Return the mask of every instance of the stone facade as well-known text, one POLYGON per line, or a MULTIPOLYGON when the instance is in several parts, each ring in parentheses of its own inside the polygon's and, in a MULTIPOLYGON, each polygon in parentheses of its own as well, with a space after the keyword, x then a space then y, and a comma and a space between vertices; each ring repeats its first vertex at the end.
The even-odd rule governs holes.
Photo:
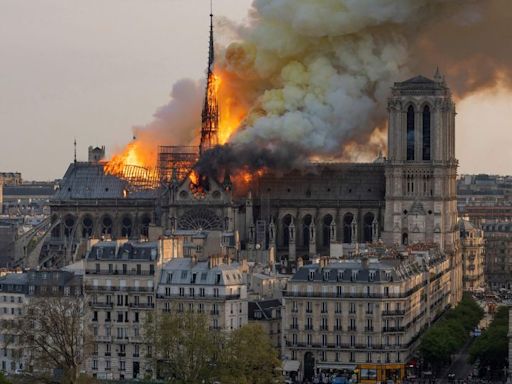
POLYGON ((162 313, 183 313, 189 311, 203 313, 208 317, 209 325, 212 330, 232 331, 241 327, 247 323, 247 288, 242 267, 236 263, 232 264, 218 256, 213 256, 207 261, 201 262, 194 258, 175 259, 165 265, 160 278, 157 295, 157 312, 162 313))
POLYGON ((464 290, 468 290, 470 291, 481 288, 485 288, 485 243, 484 234, 482 230, 475 227, 468 221, 461 219, 459 222, 462 250, 463 266, 463 284, 464 290))
POLYGON ((509 222, 482 223, 482 228, 484 232, 485 242, 486 264, 486 279, 491 289, 498 290, 501 288, 512 289, 512 224, 509 222))
POLYGON ((91 244, 85 263, 85 272, 84 281, 85 291, 90 300, 91 317, 90 322, 95 340, 94 354, 86 364, 86 371, 100 379, 122 380, 153 375, 151 360, 153 347, 144 343, 143 326, 147 314, 154 311, 156 300, 156 287, 162 264, 176 256, 173 252, 173 238, 156 242, 136 242, 120 241, 98 242, 91 244))
POLYGON ((284 337, 283 354, 287 360, 297 360, 300 364, 299 378, 311 380, 312 376, 321 372, 359 372, 359 378, 363 382, 384 382, 388 380, 403 380, 405 373, 406 365, 416 347, 420 333, 450 305, 450 260, 436 248, 420 251, 406 250, 402 259, 396 257, 364 258, 334 262, 326 260, 299 269, 290 281, 284 295, 283 333, 284 337))

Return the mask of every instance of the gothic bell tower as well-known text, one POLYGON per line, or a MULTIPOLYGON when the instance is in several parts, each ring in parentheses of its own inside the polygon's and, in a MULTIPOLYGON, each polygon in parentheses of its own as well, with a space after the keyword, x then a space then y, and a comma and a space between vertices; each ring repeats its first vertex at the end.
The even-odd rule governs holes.
POLYGON ((455 105, 452 100, 450 90, 437 70, 433 80, 420 76, 401 82, 395 83, 388 101, 389 120, 388 137, 388 158, 386 166, 386 186, 385 239, 391 243, 408 244, 416 242, 431 242, 438 243, 442 250, 453 251, 458 243, 456 191, 456 175, 458 163, 455 157, 455 105))
POLYGON ((394 84, 388 103, 389 120, 388 125, 388 158, 386 164, 386 204, 383 239, 389 244, 435 243, 451 258, 452 270, 452 295, 455 302, 459 302, 462 292, 457 281, 462 284, 459 238, 459 231, 457 227, 457 215, 456 180, 458 162, 455 157, 455 105, 451 97, 451 93, 438 69, 432 79, 420 76, 394 84))

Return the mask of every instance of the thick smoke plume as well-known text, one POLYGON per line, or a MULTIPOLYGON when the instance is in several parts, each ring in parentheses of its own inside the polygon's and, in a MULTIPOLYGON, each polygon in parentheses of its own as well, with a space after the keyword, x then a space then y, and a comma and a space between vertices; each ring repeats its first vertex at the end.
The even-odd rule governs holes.
MULTIPOLYGON (((419 74, 431 77, 438 64, 457 99, 473 91, 499 84, 510 86, 512 66, 512 52, 507 45, 511 38, 512 6, 509 0, 254 0, 248 25, 238 26, 225 21, 222 26, 236 39, 217 50, 216 71, 222 78, 220 101, 221 119, 225 100, 230 100, 229 109, 245 117, 238 128, 230 135, 228 143, 213 150, 205 155, 199 165, 200 170, 217 172, 222 169, 297 168, 310 159, 372 160, 379 150, 385 151, 386 101, 392 83, 419 74)), ((187 99, 192 105, 176 104, 178 108, 185 108, 196 115, 183 125, 172 113, 140 131, 162 143, 181 136, 184 132, 197 132, 201 91, 187 99)), ((176 102, 183 99, 174 94, 176 102)), ((172 102, 167 108, 175 110, 172 102)))

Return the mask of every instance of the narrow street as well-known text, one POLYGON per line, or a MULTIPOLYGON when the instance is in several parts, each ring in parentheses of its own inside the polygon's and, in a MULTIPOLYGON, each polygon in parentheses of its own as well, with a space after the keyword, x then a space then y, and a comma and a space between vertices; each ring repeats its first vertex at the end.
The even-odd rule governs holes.
POLYGON ((439 381, 440 384, 449 383, 448 376, 449 373, 454 373, 457 380, 464 379, 471 373, 472 369, 472 365, 468 363, 469 354, 469 350, 475 338, 471 338, 455 356, 451 364, 443 373, 439 381))

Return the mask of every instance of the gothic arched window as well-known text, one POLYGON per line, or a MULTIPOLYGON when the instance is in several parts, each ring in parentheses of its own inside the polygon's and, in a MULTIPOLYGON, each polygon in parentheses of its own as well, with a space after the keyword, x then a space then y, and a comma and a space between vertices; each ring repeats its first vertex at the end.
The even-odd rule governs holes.
POLYGON ((343 218, 343 242, 346 243, 351 243, 352 241, 352 222, 354 218, 353 214, 349 212, 349 213, 345 214, 343 218))
POLYGON ((431 118, 430 110, 429 106, 425 106, 423 110, 423 160, 431 160, 431 128, 430 130, 431 118))
POLYGON ((323 229, 322 233, 323 237, 323 245, 325 246, 329 246, 331 240, 330 235, 331 237, 331 225, 333 221, 333 219, 332 215, 328 214, 324 216, 323 221, 323 229))
POLYGON ((282 218, 282 224, 283 246, 288 247, 290 242, 289 231, 289 227, 291 223, 292 219, 291 215, 288 214, 282 218))
POLYGON ((310 241, 310 228, 309 228, 312 222, 312 216, 308 214, 304 216, 303 221, 302 231, 303 241, 303 246, 305 247, 309 247, 310 241))
POLYGON ((363 238, 364 242, 369 242, 370 244, 373 240, 373 222, 375 218, 374 214, 370 212, 369 212, 364 215, 363 222, 364 227, 363 230, 363 238))
POLYGON ((415 113, 414 108, 412 105, 408 107, 407 114, 407 160, 414 160, 415 135, 415 113))

